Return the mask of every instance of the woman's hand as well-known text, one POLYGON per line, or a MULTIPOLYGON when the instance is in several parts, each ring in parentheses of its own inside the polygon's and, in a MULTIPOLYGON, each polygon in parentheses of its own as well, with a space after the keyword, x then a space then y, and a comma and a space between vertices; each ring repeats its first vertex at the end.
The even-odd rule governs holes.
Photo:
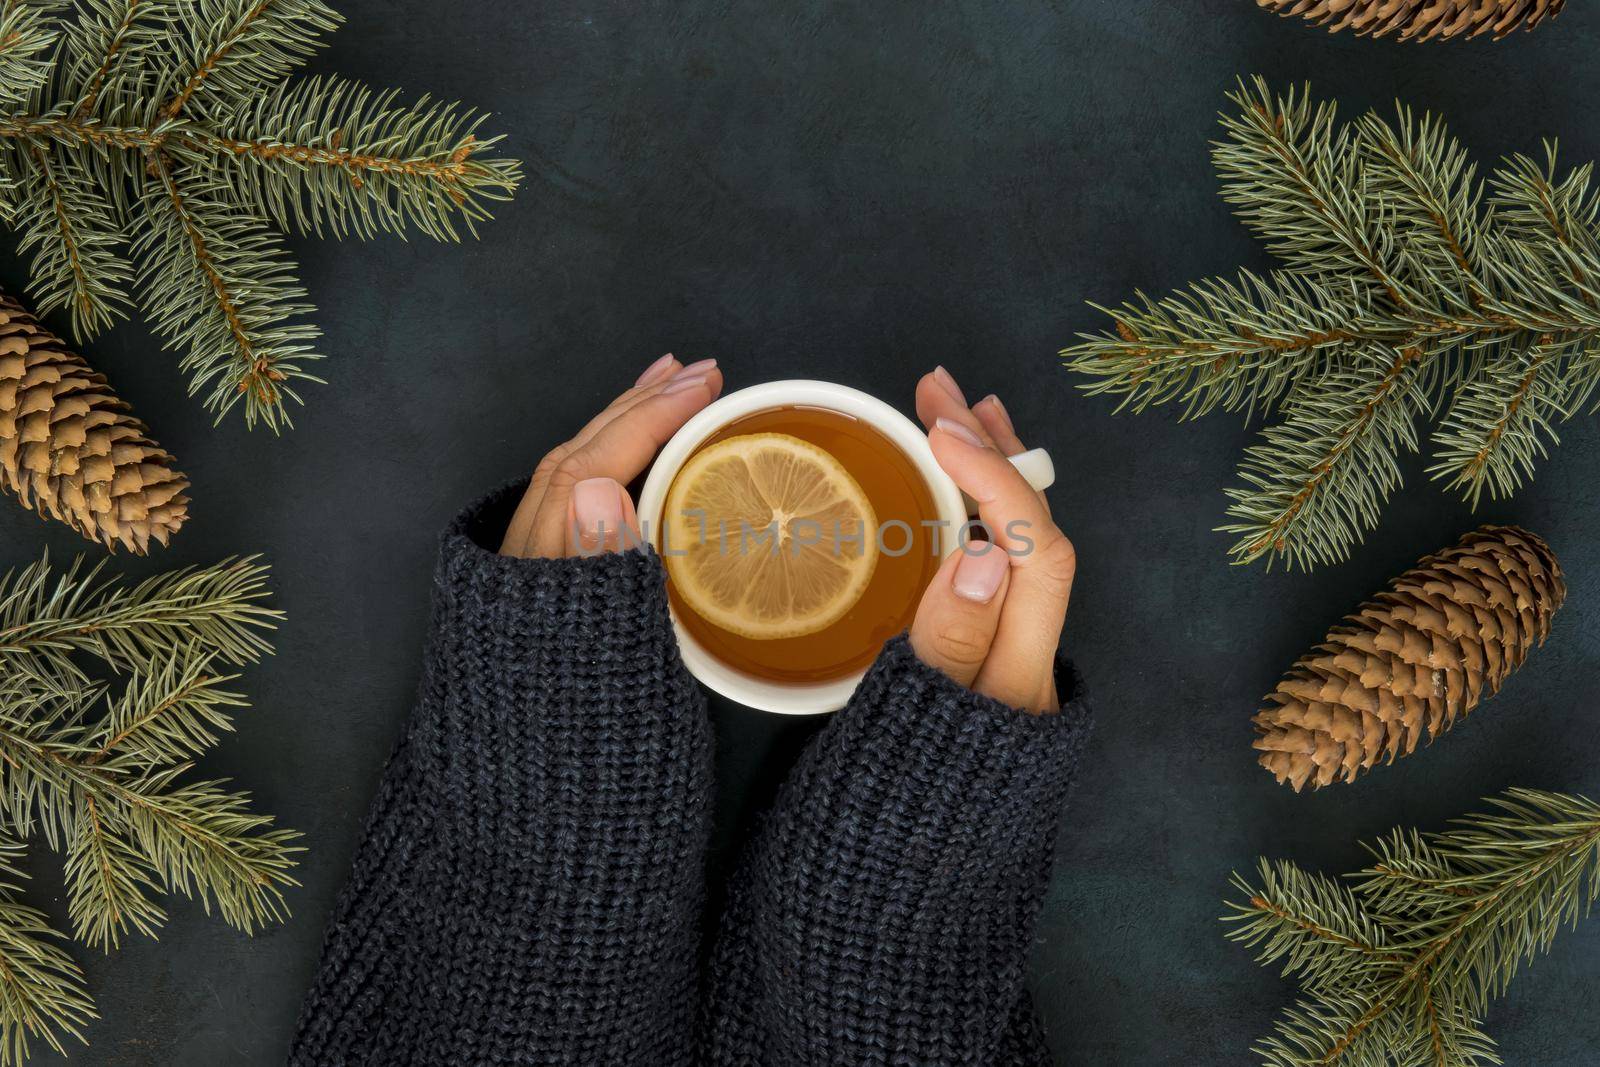
POLYGON ((1004 703, 1038 713, 1059 710, 1054 681, 1055 658, 1077 563, 1073 546, 1052 521, 1047 502, 1004 457, 1026 451, 1000 401, 992 395, 969 407, 956 381, 941 367, 921 379, 916 390, 916 406, 938 463, 979 506, 979 515, 993 541, 988 549, 977 542, 947 559, 925 592, 910 631, 910 644, 920 659, 967 687, 1004 703))
POLYGON ((647 367, 633 388, 622 394, 567 442, 558 446, 541 460, 508 527, 499 554, 522 557, 559 557, 615 550, 640 544, 633 502, 624 487, 644 470, 659 449, 685 422, 720 393, 723 382, 715 361, 707 358, 684 367, 669 353, 647 367))

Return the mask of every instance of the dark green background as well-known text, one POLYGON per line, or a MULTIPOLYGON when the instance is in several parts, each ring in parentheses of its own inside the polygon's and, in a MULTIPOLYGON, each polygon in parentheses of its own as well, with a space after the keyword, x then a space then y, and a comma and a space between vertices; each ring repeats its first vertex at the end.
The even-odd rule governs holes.
MULTIPOLYGON (((1087 1064, 1240 1064, 1294 990, 1220 935, 1228 874, 1264 853, 1335 871, 1360 865, 1357 841, 1401 823, 1433 827, 1510 785, 1600 793, 1596 706, 1599 435, 1588 418, 1563 429, 1564 444, 1517 500, 1469 511, 1431 486, 1415 461, 1382 529, 1346 563, 1307 575, 1228 567, 1221 492, 1251 431, 1226 415, 1183 426, 1165 414, 1115 416, 1106 402, 1079 396, 1054 351, 1100 319, 1083 305, 1267 262, 1218 198, 1206 151, 1224 92, 1241 73, 1312 82, 1353 114, 1396 98, 1442 112, 1485 163, 1558 135, 1571 162, 1600 158, 1600 10, 1586 0, 1532 36, 1422 47, 1333 36, 1259 12, 1249 0, 782 0, 541 0, 535 3, 342 0, 349 22, 313 66, 487 107, 529 176, 478 244, 296 242, 330 357, 294 429, 280 440, 231 420, 218 430, 185 395, 175 363, 138 324, 120 327, 87 350, 193 476, 193 517, 171 550, 124 566, 134 573, 251 550, 272 560, 277 604, 289 612, 276 656, 247 677, 255 705, 206 767, 240 780, 309 845, 289 924, 249 940, 181 902, 159 941, 136 940, 109 958, 78 949, 103 1014, 78 1062, 165 1065, 280 1063, 371 793, 415 686, 436 533, 463 501, 530 466, 663 351, 720 358, 730 387, 797 375, 837 380, 908 405, 915 376, 942 361, 975 396, 997 390, 1030 440, 1053 450, 1061 477, 1052 499, 1083 560, 1068 636, 1098 698, 1100 723, 1064 831, 1031 979, 1061 1060, 1087 1064), (1286 665, 1367 592, 1481 519, 1516 520, 1547 537, 1567 567, 1572 592, 1550 642, 1501 696, 1438 746, 1356 785, 1295 797, 1254 765, 1249 715, 1286 665)), ((1600 920, 1563 936, 1494 1009, 1488 1022, 1510 1064, 1593 1065, 1600 1045, 1600 920)), ((716 704, 724 845, 814 727, 716 704)), ((84 545, 8 504, 0 508, 0 566, 70 556, 84 545)), ((57 858, 43 854, 28 897, 62 914, 57 858)), ((25 271, 6 255, 0 283, 17 290, 25 271)))

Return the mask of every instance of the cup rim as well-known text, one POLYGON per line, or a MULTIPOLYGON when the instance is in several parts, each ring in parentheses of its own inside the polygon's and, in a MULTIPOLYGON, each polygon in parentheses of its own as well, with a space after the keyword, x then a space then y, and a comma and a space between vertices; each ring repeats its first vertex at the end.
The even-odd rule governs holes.
MULTIPOLYGON (((968 517, 958 488, 937 464, 925 434, 906 416, 885 401, 851 387, 809 378, 764 382, 722 396, 689 419, 660 450, 646 478, 636 509, 639 521, 654 543, 670 482, 697 447, 732 421, 758 412, 786 406, 815 406, 863 419, 904 453, 928 485, 940 520, 941 558, 956 550, 959 530, 968 517)), ((771 682, 732 667, 713 657, 680 622, 674 608, 671 616, 682 658, 693 675, 717 693, 755 709, 786 715, 814 715, 842 709, 866 672, 862 671, 825 682, 805 684, 771 682)))

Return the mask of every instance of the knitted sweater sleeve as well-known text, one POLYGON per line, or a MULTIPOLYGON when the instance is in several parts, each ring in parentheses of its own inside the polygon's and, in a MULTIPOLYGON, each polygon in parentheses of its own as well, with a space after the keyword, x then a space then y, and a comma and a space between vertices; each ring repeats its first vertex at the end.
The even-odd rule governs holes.
POLYGON ((710 737, 702 699, 675 652, 659 562, 640 551, 570 560, 510 560, 492 552, 521 490, 513 486, 471 508, 446 532, 436 573, 432 626, 416 709, 383 777, 347 883, 326 934, 320 967, 303 1007, 289 1062, 298 1065, 690 1063, 696 1005, 703 854, 711 816, 710 737))
POLYGON ((705 1030, 710 1062, 720 1065, 1013 1065, 1050 1063, 1042 1032, 1023 986, 1024 969, 1047 882, 1058 821, 1088 725, 1088 710, 1077 674, 1063 661, 1057 672, 1063 707, 1058 715, 1034 716, 971 693, 919 661, 903 636, 889 644, 844 710, 820 732, 795 766, 730 884, 728 906, 712 960, 705 1030))

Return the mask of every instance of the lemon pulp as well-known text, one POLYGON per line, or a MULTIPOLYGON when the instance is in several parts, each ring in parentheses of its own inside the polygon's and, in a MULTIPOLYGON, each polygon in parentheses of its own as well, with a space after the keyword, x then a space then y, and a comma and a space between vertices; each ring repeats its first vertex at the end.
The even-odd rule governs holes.
POLYGON ((695 454, 678 473, 668 494, 663 515, 662 548, 669 577, 683 602, 712 624, 752 639, 775 639, 800 636, 823 630, 850 611, 867 587, 878 559, 875 514, 860 485, 831 454, 801 439, 782 433, 755 433, 728 438, 695 454))

